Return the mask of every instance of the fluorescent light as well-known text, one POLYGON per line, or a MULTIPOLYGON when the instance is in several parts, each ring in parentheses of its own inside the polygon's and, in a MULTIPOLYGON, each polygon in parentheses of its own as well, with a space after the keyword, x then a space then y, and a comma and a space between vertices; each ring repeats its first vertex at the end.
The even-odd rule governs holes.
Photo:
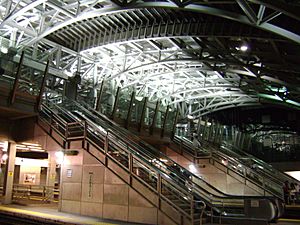
POLYGON ((24 142, 20 143, 24 145, 36 146, 40 146, 40 144, 30 143, 24 142))
POLYGON ((31 151, 38 152, 45 152, 45 150, 43 149, 30 149, 31 151))
POLYGON ((25 150, 29 150, 29 148, 27 147, 17 147, 17 149, 25 150))

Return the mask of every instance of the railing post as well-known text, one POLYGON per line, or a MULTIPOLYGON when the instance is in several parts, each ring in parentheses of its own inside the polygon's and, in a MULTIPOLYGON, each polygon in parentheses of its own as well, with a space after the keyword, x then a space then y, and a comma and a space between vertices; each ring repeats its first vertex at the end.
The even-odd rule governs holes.
POLYGON ((159 197, 158 200, 158 208, 161 209, 161 199, 162 189, 161 191, 162 185, 162 179, 160 174, 158 172, 157 177, 157 192, 159 197))
POLYGON ((191 224, 194 224, 194 206, 193 208, 194 200, 194 196, 192 195, 190 207, 192 208, 190 208, 191 212, 190 210, 191 213, 190 217, 191 215, 191 222, 192 220, 191 224))
POLYGON ((46 188, 47 187, 43 186, 43 196, 42 194, 43 201, 46 201, 46 188))
POLYGON ((84 140, 86 140, 87 136, 87 131, 88 125, 87 120, 84 120, 84 130, 83 137, 84 135, 84 140))
POLYGON ((88 124, 86 120, 84 120, 84 124, 83 139, 82 144, 84 149, 85 149, 89 151, 88 146, 89 145, 85 143, 87 143, 87 136, 88 128, 88 124))
POLYGON ((49 132, 50 136, 52 136, 53 128, 52 129, 53 118, 53 114, 51 110, 50 115, 50 122, 49 120, 50 124, 49 130, 50 128, 49 132))
POLYGON ((132 178, 133 174, 132 176, 133 172, 133 158, 132 153, 129 153, 129 163, 128 163, 130 175, 130 187, 132 184, 132 178))
POLYGON ((108 153, 108 131, 105 137, 104 149, 106 154, 108 153))
POLYGON ((21 70, 24 58, 25 52, 23 51, 20 58, 19 64, 17 70, 17 71, 14 82, 13 87, 11 94, 9 103, 10 103, 11 106, 15 101, 16 94, 18 86, 21 73, 21 70))
POLYGON ((69 124, 67 122, 65 129, 65 139, 67 140, 69 136, 68 132, 69 128, 69 124))
POLYGON ((264 192, 264 196, 266 196, 266 188, 265 181, 265 177, 262 177, 263 188, 264 192))

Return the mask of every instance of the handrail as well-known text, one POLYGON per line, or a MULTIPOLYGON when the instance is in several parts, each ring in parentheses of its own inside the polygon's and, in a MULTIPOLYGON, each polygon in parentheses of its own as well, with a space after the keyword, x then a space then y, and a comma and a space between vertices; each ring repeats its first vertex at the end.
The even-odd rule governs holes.
MULTIPOLYGON (((207 199, 205 200, 209 201, 212 200, 212 197, 216 198, 220 198, 221 197, 210 193, 206 190, 194 183, 189 180, 189 183, 193 183, 189 186, 196 192, 193 193, 202 194, 207 193, 206 195, 207 199)), ((234 197, 236 201, 237 200, 254 199, 260 199, 263 197, 259 196, 254 196, 248 197, 242 196, 238 196, 224 195, 226 196, 221 196, 223 200, 221 201, 222 203, 225 199, 230 200, 234 197)), ((143 159, 140 154, 146 152, 144 151, 138 151, 138 158, 139 160, 143 160, 150 168, 150 166, 156 171, 166 175, 167 177, 167 174, 159 168, 155 167, 153 168, 153 164, 148 161, 143 159)), ((121 133, 115 130, 115 129, 111 127, 107 128, 107 123, 106 125, 107 131, 107 135, 112 131, 111 135, 114 135, 119 134, 121 133)), ((136 141, 139 140, 137 137, 134 137, 134 142, 126 139, 126 141, 124 141, 134 147, 136 146, 136 141)), ((181 189, 184 187, 186 190, 186 186, 181 186, 177 184, 172 179, 172 187, 174 183, 176 187, 181 189)), ((91 121, 87 121, 88 125, 90 126, 90 125, 94 128, 99 128, 99 125, 93 124, 91 124, 91 121)), ((169 169, 167 165, 166 166, 163 162, 159 161, 161 164, 165 166, 169 173, 170 173, 175 171, 170 171, 170 167, 169 169)), ((141 147, 140 145, 141 143, 140 141, 138 147, 136 147, 136 151, 141 147)), ((176 177, 178 177, 181 179, 183 178, 177 174, 176 173, 176 177)), ((137 152, 129 152, 132 154, 137 154, 137 152)), ((89 115, 93 117, 95 116, 93 115, 89 115)), ((97 130, 100 131, 101 133, 101 130, 97 130)), ((185 179, 182 180, 186 180, 186 177, 185 179)), ((120 135, 117 136, 120 137, 120 135)), ((149 155, 146 156, 149 157, 149 155)))
MULTIPOLYGON (((220 196, 213 194, 206 189, 193 182, 192 179, 188 179, 177 173, 173 170, 166 164, 162 162, 152 153, 145 149, 145 147, 150 147, 145 143, 144 143, 137 137, 129 133, 126 134, 127 136, 122 135, 123 131, 122 132, 110 125, 111 122, 102 121, 97 117, 91 114, 88 110, 84 109, 89 112, 88 115, 97 119, 96 123, 92 122, 90 118, 84 117, 82 118, 86 121, 81 121, 81 126, 85 128, 88 135, 94 135, 95 137, 100 138, 107 137, 108 143, 112 143, 113 145, 117 144, 120 146, 115 150, 123 151, 128 160, 128 156, 132 156, 137 159, 145 165, 153 170, 158 174, 162 174, 164 182, 171 183, 170 187, 179 194, 184 192, 189 195, 193 193, 196 194, 206 201, 212 207, 219 213, 222 211, 217 210, 216 200, 220 202, 223 207, 225 203, 231 205, 229 204, 238 203, 235 201, 241 201, 242 206, 244 206, 244 201, 247 199, 269 199, 268 197, 256 196, 236 196, 224 195, 220 196), (184 182, 175 182, 176 177, 184 182), (175 178, 173 178, 169 176, 174 173, 175 178), (155 157, 157 160, 156 162, 152 161, 155 157), (95 136, 96 131, 99 135, 95 136), (157 163, 157 162, 159 162, 159 168, 157 163)), ((56 105, 52 106, 57 109, 62 108, 56 105)), ((68 110, 64 110, 67 114, 71 114, 68 110)), ((42 109, 48 107, 43 104, 42 109)), ((75 121, 79 119, 78 118, 73 117, 75 121)), ((128 170, 128 165, 125 165, 126 169, 128 170)), ((76 106, 76 104, 72 104, 72 107, 76 106)), ((114 149, 112 145, 109 149, 114 149)), ((83 110, 82 106, 80 110, 83 110)), ((113 154, 111 153, 106 153, 107 154, 113 154)))
POLYGON ((52 186, 39 185, 19 184, 14 184, 13 187, 13 198, 18 199, 26 199, 30 200, 31 199, 36 200, 40 200, 46 202, 50 201, 54 201, 55 197, 55 196, 59 195, 59 189, 52 186))
POLYGON ((196 204, 198 203, 199 204, 201 209, 200 216, 200 225, 204 224, 203 223, 202 218, 203 220, 203 215, 206 208, 206 203, 203 201, 197 201, 196 204))

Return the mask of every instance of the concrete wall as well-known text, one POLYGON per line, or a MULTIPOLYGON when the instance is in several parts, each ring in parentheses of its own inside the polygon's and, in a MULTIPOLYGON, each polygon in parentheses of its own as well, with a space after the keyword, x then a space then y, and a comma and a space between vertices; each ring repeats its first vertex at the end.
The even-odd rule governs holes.
MULTIPOLYGON (((64 212, 69 212, 83 215, 131 222, 151 224, 161 224, 172 225, 174 223, 160 212, 157 208, 152 205, 142 196, 125 183, 117 176, 108 169, 102 164, 101 164, 85 150, 79 150, 79 154, 76 156, 65 156, 62 168, 61 181, 61 192, 59 209, 64 212)), ((78 149, 82 144, 78 142, 77 145, 71 144, 71 149, 78 149)))
MULTIPOLYGON (((145 198, 137 192, 87 152, 81 149, 82 145, 81 141, 71 143, 70 149, 78 149, 79 154, 75 156, 65 156, 60 175, 60 192, 59 211, 68 212, 83 215, 138 223, 167 225, 176 225, 173 221, 154 206, 145 198)), ((28 132, 25 136, 20 132, 16 131, 15 136, 22 141, 38 143, 49 153, 58 151, 63 148, 42 130, 38 125, 34 124, 34 130, 30 121, 22 126, 22 131, 28 128, 28 132)), ((143 191, 148 188, 143 187, 143 191)), ((49 176, 54 178, 56 176, 49 176)))

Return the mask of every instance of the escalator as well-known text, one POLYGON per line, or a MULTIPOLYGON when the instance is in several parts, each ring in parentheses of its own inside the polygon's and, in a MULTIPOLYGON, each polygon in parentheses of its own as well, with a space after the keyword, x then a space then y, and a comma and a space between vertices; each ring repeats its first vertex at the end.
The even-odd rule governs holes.
MULTIPOLYGON (((288 178, 282 176, 276 176, 279 172, 274 169, 270 170, 271 167, 264 164, 264 168, 259 164, 251 163, 249 154, 246 159, 244 155, 242 156, 236 152, 231 151, 228 147, 222 146, 219 148, 209 143, 202 143, 203 145, 199 148, 195 148, 190 140, 176 136, 175 136, 173 141, 179 145, 182 152, 192 152, 190 151, 200 152, 209 156, 209 163, 213 165, 219 169, 225 172, 237 180, 244 183, 255 190, 256 190, 263 195, 275 196, 283 201, 283 193, 282 189, 284 181, 288 178)), ((253 162, 258 162, 258 160, 253 159, 253 162)))
POLYGON ((268 177, 272 177, 273 180, 277 182, 282 184, 286 181, 289 181, 289 183, 297 183, 298 181, 294 178, 278 170, 277 170, 269 164, 233 146, 225 142, 224 141, 220 147, 221 151, 225 154, 234 156, 237 158, 246 165, 254 169, 258 172, 268 177))
POLYGON ((201 220, 202 210, 206 217, 210 218, 212 222, 229 219, 234 220, 252 220, 254 224, 263 223, 276 219, 281 215, 281 210, 278 198, 270 196, 234 196, 223 193, 206 182, 178 165, 168 157, 152 147, 128 131, 122 128, 104 116, 76 102, 70 101, 65 101, 60 105, 52 103, 48 101, 42 105, 40 113, 40 125, 66 149, 73 140, 82 140, 84 148, 108 168, 116 174, 131 187, 140 193, 162 212, 178 224, 199 224, 201 220))

